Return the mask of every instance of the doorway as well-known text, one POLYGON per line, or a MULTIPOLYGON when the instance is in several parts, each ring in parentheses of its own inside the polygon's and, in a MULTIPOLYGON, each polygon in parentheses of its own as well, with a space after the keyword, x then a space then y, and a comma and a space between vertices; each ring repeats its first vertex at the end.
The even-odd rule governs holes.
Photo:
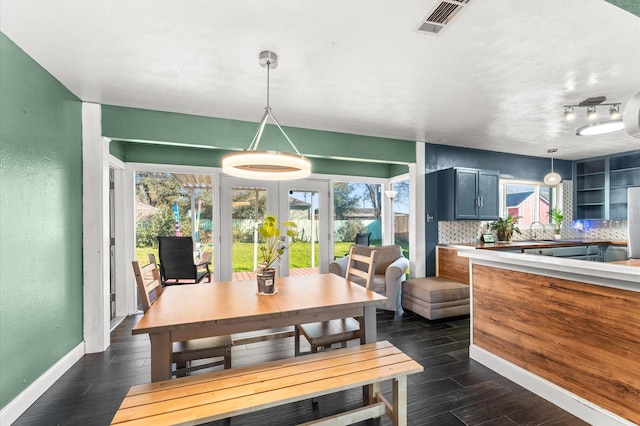
POLYGON ((219 265, 214 269, 220 273, 214 279, 224 281, 253 279, 256 267, 259 262, 257 225, 261 224, 267 215, 274 215, 281 221, 293 221, 297 226, 297 235, 293 242, 287 242, 288 248, 279 260, 276 268, 280 276, 315 274, 328 271, 329 249, 331 242, 327 240, 329 236, 329 182, 308 179, 284 182, 266 181, 258 181, 221 176, 220 247, 219 265))

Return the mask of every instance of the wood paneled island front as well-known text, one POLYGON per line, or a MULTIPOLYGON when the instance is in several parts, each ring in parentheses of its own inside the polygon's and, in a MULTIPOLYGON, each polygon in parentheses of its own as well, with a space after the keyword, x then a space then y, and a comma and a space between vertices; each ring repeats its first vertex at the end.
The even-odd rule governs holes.
POLYGON ((640 267, 630 264, 611 264, 579 260, 471 249, 459 251, 459 256, 470 257, 470 274, 472 290, 471 322, 472 330, 470 357, 540 395, 591 424, 640 424, 640 267))

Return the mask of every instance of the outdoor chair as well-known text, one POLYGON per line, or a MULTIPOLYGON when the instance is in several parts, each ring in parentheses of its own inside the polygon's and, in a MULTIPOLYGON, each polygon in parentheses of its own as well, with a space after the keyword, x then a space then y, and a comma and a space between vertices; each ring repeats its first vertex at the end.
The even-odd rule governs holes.
MULTIPOLYGON (((368 233, 357 233, 356 235, 354 244, 357 245, 370 246, 370 240, 371 232, 366 232, 368 233)), ((334 260, 338 259, 341 257, 337 256, 334 256, 334 260)), ((344 254, 345 257, 349 255, 349 252, 348 252, 344 254)))
POLYGON ((368 233, 357 233, 355 239, 355 243, 356 245, 360 245, 369 246, 370 244, 370 240, 371 232, 366 232, 368 233))
MULTIPOLYGON (((295 330, 295 354, 297 357, 300 353, 300 335, 304 336, 311 346, 311 352, 316 353, 319 347, 330 347, 336 343, 340 343, 342 348, 346 347, 347 342, 351 340, 360 338, 360 321, 354 318, 345 318, 306 324, 296 325, 295 330)), ((352 245, 349 255, 349 261, 345 277, 349 280, 356 282, 368 289, 373 278, 376 253, 374 249, 366 255, 356 254, 352 245)))
MULTIPOLYGON (((224 365, 225 369, 231 368, 231 349, 232 343, 231 336, 226 335, 176 342, 172 343, 171 361, 177 367, 172 371, 172 375, 183 376, 193 371, 220 365, 224 365), (214 361, 193 366, 192 361, 212 358, 214 361)), ((144 313, 162 296, 163 287, 160 281, 160 275, 155 262, 142 267, 138 261, 132 261, 139 300, 144 313)))
POLYGON ((188 283, 198 283, 208 277, 210 283, 212 278, 208 260, 196 264, 194 261, 193 241, 191 237, 157 237, 159 245, 159 265, 162 282, 163 285, 168 285, 188 283))

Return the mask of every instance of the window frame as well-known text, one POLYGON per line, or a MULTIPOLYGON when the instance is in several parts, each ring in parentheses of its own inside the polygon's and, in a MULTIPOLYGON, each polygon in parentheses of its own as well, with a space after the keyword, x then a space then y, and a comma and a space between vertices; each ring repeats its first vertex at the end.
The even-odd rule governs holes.
POLYGON ((550 188, 550 192, 549 209, 556 208, 562 209, 563 203, 562 195, 563 193, 563 183, 553 186, 547 185, 542 181, 536 181, 516 179, 501 178, 499 181, 499 195, 500 199, 499 204, 499 209, 501 217, 506 217, 509 215, 506 203, 506 190, 508 185, 515 185, 534 186, 535 201, 534 214, 534 222, 519 224, 522 226, 530 226, 534 223, 538 222, 542 224, 545 229, 552 229, 556 226, 548 218, 548 223, 544 223, 539 216, 540 209, 539 204, 539 198, 541 187, 546 187, 550 188))

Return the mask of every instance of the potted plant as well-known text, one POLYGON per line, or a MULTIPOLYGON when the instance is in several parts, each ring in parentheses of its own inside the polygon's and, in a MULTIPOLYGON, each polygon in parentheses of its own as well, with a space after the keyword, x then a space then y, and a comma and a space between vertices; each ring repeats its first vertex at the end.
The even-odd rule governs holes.
POLYGON ((496 221, 491 222, 489 226, 492 231, 496 231, 498 241, 510 241, 512 237, 514 232, 520 234, 522 233, 517 226, 517 221, 522 217, 520 216, 513 217, 510 213, 506 218, 500 218, 496 221))
POLYGON ((564 216, 561 210, 554 207, 555 208, 552 208, 548 214, 549 216, 552 220, 555 225, 554 238, 558 240, 561 236, 561 225, 564 218, 564 216))
POLYGON ((258 229, 259 235, 263 238, 259 246, 259 254, 261 262, 258 265, 256 272, 259 294, 272 294, 275 292, 274 283, 276 270, 272 267, 273 263, 283 255, 286 249, 283 239, 285 235, 291 238, 296 236, 297 225, 293 221, 280 222, 274 215, 268 215, 258 229))

